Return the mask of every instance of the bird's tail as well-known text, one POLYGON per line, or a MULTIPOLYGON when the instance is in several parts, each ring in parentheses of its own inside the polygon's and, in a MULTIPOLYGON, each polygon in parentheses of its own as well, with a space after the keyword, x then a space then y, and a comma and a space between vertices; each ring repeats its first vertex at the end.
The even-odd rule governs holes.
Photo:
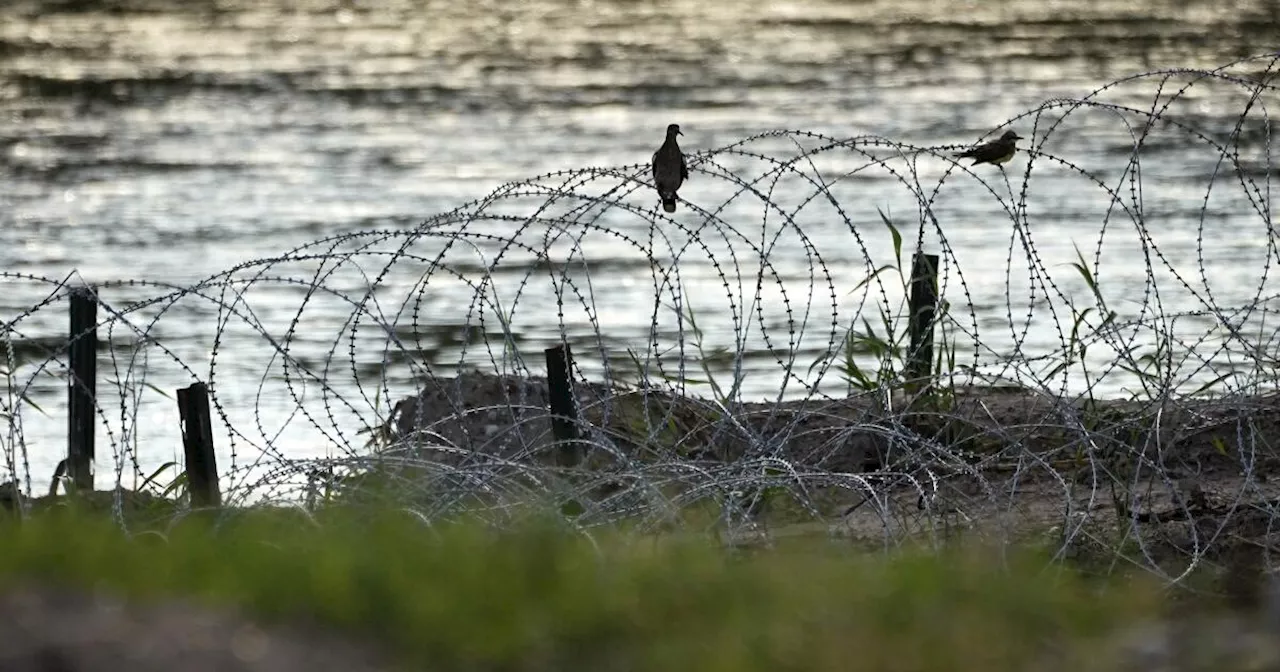
POLYGON ((672 213, 676 211, 676 202, 675 198, 667 198, 662 198, 662 203, 664 211, 668 213, 672 213))

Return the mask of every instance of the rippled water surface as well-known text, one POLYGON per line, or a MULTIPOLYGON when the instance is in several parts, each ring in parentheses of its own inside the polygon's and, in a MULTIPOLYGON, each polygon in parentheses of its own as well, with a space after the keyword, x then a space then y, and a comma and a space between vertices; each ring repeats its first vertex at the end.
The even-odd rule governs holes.
MULTIPOLYGON (((0 271, 58 280, 75 271, 91 282, 134 279, 158 284, 108 287, 103 300, 121 306, 320 239, 366 230, 406 231, 516 179, 591 166, 633 166, 647 161, 668 122, 681 123, 685 151, 695 153, 776 129, 801 129, 840 138, 875 136, 924 147, 969 143, 1050 98, 1083 98, 1111 80, 1163 68, 1211 68, 1276 49, 1280 6, 1273 2, 666 1, 391 2, 10 2, 0 8, 0 271)), ((995 193, 966 173, 953 174, 934 207, 969 294, 948 283, 947 299, 966 305, 992 354, 1057 348, 1062 336, 1038 316, 1021 340, 1017 323, 1046 304, 1029 296, 1027 261, 1003 207, 1025 196, 1026 221, 1044 266, 1065 292, 1084 289, 1072 268, 1076 244, 1091 261, 1113 203, 1092 177, 1143 208, 1151 240, 1191 288, 1159 270, 1154 300, 1131 218, 1117 214, 1103 244, 1100 276, 1117 311, 1134 317, 1154 301, 1167 313, 1250 303, 1270 290, 1270 95, 1251 102, 1248 87, 1204 83, 1179 100, 1166 116, 1228 140, 1243 110, 1252 109, 1235 142, 1247 181, 1216 164, 1221 155, 1175 124, 1156 124, 1139 183, 1126 173, 1133 131, 1114 110, 1079 110, 1037 149, 1064 161, 1042 161, 1029 183, 1020 158, 1009 165, 1010 183, 985 175, 995 193)), ((412 390, 410 366, 385 360, 385 334, 340 340, 353 306, 337 297, 316 295, 295 324, 316 266, 294 263, 261 271, 303 283, 258 283, 244 296, 258 327, 227 313, 235 293, 175 306, 153 325, 139 312, 134 325, 169 350, 137 345, 138 335, 122 328, 102 336, 144 360, 99 366, 106 379, 171 388, 212 378, 229 419, 242 435, 220 449, 244 463, 269 444, 291 456, 325 454, 333 443, 357 443, 355 415, 372 422, 386 405, 372 390, 399 396, 412 390), (290 373, 260 331, 281 339, 292 330, 290 352, 310 373, 290 373), (325 403, 322 380, 351 404, 325 403), (313 430, 300 405, 328 430, 313 430)), ((584 240, 597 323, 567 299, 566 330, 588 342, 600 331, 615 356, 648 342, 653 298, 651 270, 636 249, 614 239, 584 240)), ((388 321, 432 332, 421 357, 444 370, 456 362, 473 289, 445 274, 433 276, 417 307, 395 318, 425 270, 401 263, 381 281, 388 321)), ((136 426, 120 419, 120 396, 110 384, 99 445, 138 443, 141 462, 169 460, 180 443, 173 403, 143 385, 136 426)), ((848 218, 866 228, 868 250, 889 251, 877 210, 886 210, 909 231, 919 217, 916 198, 886 173, 873 171, 832 188, 848 218)), ((63 450, 64 383, 28 362, 14 373, 49 416, 24 410, 23 430, 33 470, 46 474, 63 450)), ((0 285, 0 310, 16 342, 55 338, 66 329, 64 303, 27 313, 55 288, 13 276, 0 285)), ((831 289, 807 284, 814 261, 798 237, 787 233, 768 254, 769 265, 785 280, 791 307, 831 329, 831 289)), ((844 295, 866 273, 867 260, 846 223, 834 214, 805 221, 805 232, 844 295)), ((711 346, 735 343, 722 283, 705 256, 690 259, 684 278, 711 346)), ((551 285, 531 282, 511 330, 531 354, 558 337, 551 285)), ((760 293, 775 346, 793 352, 799 374, 830 340, 820 333, 790 344, 776 283, 769 279, 760 293)), ((1102 93, 1107 102, 1149 111, 1189 81, 1146 78, 1102 93)), ((777 397, 781 367, 750 333, 746 396, 777 397)), ((726 185, 696 174, 681 197, 714 211, 726 185)), ((719 215, 761 240, 761 207, 744 200, 719 215)), ((358 299, 372 281, 349 266, 325 282, 358 299)), ((830 153, 818 158, 828 175, 846 174, 867 163, 865 155, 830 153)), ((622 214, 606 214, 600 223, 643 239, 646 225, 622 214)), ((495 273, 495 283, 519 287, 533 258, 495 273)), ((1052 115, 1017 122, 1023 136, 1047 137, 1052 115)), ((937 160, 914 168, 927 191, 949 164, 937 160)), ((797 153, 796 141, 753 144, 755 150, 787 158, 797 153)), ((1233 70, 1242 78, 1268 72, 1265 58, 1233 70)), ((444 238, 415 242, 416 255, 439 254, 444 238)), ((753 282, 761 262, 755 258, 740 275, 753 282)), ((675 216, 696 227, 696 216, 686 207, 675 216)), ((649 209, 648 191, 627 197, 649 209)))

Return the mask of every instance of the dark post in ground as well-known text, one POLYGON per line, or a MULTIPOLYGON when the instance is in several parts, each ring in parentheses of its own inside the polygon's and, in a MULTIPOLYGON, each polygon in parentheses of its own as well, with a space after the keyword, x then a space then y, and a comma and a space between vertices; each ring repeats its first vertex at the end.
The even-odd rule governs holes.
POLYGON ((213 441, 211 416, 207 386, 203 383, 198 382, 177 391, 177 395, 185 454, 187 481, 192 507, 219 507, 221 503, 213 441))
POLYGON ((91 491, 93 487, 93 464, 95 457, 95 423, 97 328, 97 296, 94 288, 83 286, 69 290, 70 318, 68 357, 68 453, 66 474, 77 491, 91 491))
POLYGON ((917 390, 930 385, 932 374, 934 331, 934 323, 938 300, 938 255, 917 253, 913 257, 910 285, 909 308, 909 331, 910 343, 906 370, 909 389, 917 390))
POLYGON ((580 439, 580 432, 577 424, 578 412, 576 400, 573 395, 570 380, 572 361, 571 349, 567 343, 545 349, 548 374, 549 404, 552 417, 552 428, 557 450, 557 462, 562 466, 575 466, 582 460, 582 454, 580 439))

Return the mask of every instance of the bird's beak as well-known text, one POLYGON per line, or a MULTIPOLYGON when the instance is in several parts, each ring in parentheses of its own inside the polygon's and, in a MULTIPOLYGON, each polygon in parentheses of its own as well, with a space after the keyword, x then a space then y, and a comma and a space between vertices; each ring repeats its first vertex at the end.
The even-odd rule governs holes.
POLYGON ((678 130, 676 132, 677 135, 683 135, 682 131, 678 130))

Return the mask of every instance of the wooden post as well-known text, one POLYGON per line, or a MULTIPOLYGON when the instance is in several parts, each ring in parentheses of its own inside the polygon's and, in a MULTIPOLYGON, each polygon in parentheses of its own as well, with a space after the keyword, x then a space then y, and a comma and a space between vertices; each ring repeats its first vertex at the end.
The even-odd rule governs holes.
POLYGON ((582 458, 579 429, 577 425, 578 409, 570 383, 570 373, 572 362, 571 350, 568 344, 562 344, 545 350, 548 373, 549 403, 552 420, 552 428, 557 448, 557 462, 562 466, 576 466, 582 458))
POLYGON ((908 387, 917 390, 923 385, 931 385, 933 357, 934 321, 938 300, 938 255, 917 253, 913 255, 909 303, 909 325, 910 349, 908 354, 907 371, 908 387))
POLYGON ((82 286, 70 289, 70 321, 68 355, 68 443, 67 474, 73 487, 79 491, 91 491, 93 487, 93 465, 95 457, 95 422, 97 331, 97 299, 95 288, 82 286))
POLYGON ((187 483, 193 507, 217 507, 222 505, 217 475, 208 392, 205 384, 198 382, 176 391, 185 453, 187 483))

